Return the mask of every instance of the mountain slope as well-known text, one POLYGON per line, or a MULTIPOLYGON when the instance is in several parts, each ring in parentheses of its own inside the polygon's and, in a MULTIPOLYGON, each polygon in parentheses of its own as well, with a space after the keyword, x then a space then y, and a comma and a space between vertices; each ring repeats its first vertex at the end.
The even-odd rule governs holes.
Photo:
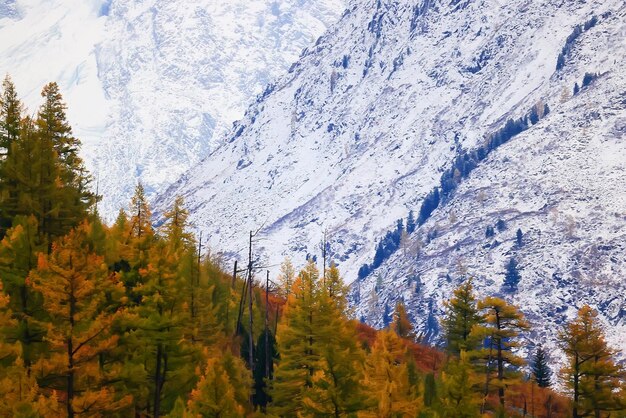
POLYGON ((588 304, 600 311, 610 343, 617 348, 626 346, 625 256, 626 238, 626 74, 622 64, 625 57, 626 7, 615 2, 604 9, 588 9, 600 15, 597 25, 581 34, 568 53, 564 68, 548 77, 540 88, 541 99, 551 104, 553 111, 536 124, 497 149, 464 180, 452 196, 443 202, 428 221, 413 233, 404 247, 366 278, 353 284, 352 297, 359 316, 371 323, 381 326, 385 321, 385 306, 393 307, 398 300, 405 300, 421 334, 436 341, 438 330, 436 318, 443 312, 443 302, 463 279, 472 277, 479 295, 501 295, 521 307, 534 325, 527 347, 543 342, 553 346, 555 336, 564 322, 572 318, 583 304, 588 304), (516 289, 511 291, 504 284, 506 265, 512 259, 518 261, 521 279, 516 289), (585 73, 599 73, 588 85, 572 96, 575 83, 582 86, 585 73), (517 237, 518 229, 521 233, 520 244, 517 237))
POLYGON ((0 73, 10 72, 31 111, 39 105, 39 91, 45 82, 58 81, 69 107, 69 117, 76 128, 76 134, 84 141, 83 154, 105 197, 99 209, 109 219, 115 216, 119 208, 127 204, 137 179, 141 180, 151 194, 162 190, 212 149, 218 137, 237 119, 241 117, 246 106, 265 85, 287 69, 305 47, 313 43, 329 24, 335 22, 344 7, 343 0, 236 0, 226 2, 213 0, 176 1, 76 0, 15 0, 0 4, 0 73))
POLYGON ((352 298, 356 303, 358 315, 379 326, 384 323, 385 304, 392 307, 398 300, 405 300, 421 334, 436 339, 438 330, 433 318, 443 312, 443 302, 465 278, 472 277, 478 294, 501 295, 519 305, 535 326, 530 346, 537 342, 553 339, 561 325, 586 303, 601 311, 605 325, 610 327, 609 340, 616 347, 626 347, 626 282, 623 277, 626 270, 626 212, 626 83, 623 73, 610 71, 528 131, 520 135, 496 151, 464 181, 453 197, 442 205, 425 224, 410 237, 406 254, 401 249, 366 279, 353 284, 352 298), (506 265, 512 257, 518 262, 521 279, 515 291, 509 291, 504 284, 506 265), (493 237, 485 237, 489 226, 495 230, 493 237), (502 220, 506 229, 499 231, 496 224, 502 220), (521 246, 517 241, 517 229, 522 231, 521 246))
POLYGON ((282 80, 266 92, 233 129, 222 146, 173 186, 158 202, 161 208, 177 194, 183 194, 189 201, 199 228, 208 231, 214 245, 237 253, 244 248, 246 232, 265 225, 263 248, 273 255, 272 265, 285 253, 304 258, 307 253, 314 254, 325 227, 332 236, 334 255, 350 279, 355 277, 358 266, 371 258, 375 240, 411 209, 418 209, 423 198, 439 181, 440 173, 462 149, 473 149, 488 134, 497 130, 510 116, 521 116, 542 99, 557 107, 562 88, 570 89, 583 74, 564 71, 552 82, 557 57, 573 26, 588 20, 593 12, 600 13, 612 5, 598 1, 574 6, 548 0, 530 5, 520 1, 501 5, 496 1, 464 2, 453 5, 429 1, 370 1, 353 3, 341 21, 310 49, 282 80))

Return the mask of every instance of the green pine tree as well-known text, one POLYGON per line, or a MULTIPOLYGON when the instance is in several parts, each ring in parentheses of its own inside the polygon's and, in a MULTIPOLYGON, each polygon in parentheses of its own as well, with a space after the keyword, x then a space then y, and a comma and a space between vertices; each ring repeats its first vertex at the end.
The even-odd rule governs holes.
POLYGON ((478 308, 485 311, 486 324, 475 327, 472 334, 487 342, 486 346, 470 353, 473 358, 482 360, 485 368, 485 398, 493 388, 497 388, 501 412, 505 409, 505 389, 512 384, 520 381, 521 376, 518 370, 524 364, 524 360, 514 352, 520 346, 519 337, 521 333, 527 331, 529 327, 521 312, 514 306, 501 299, 493 297, 488 297, 478 303, 478 308), (491 380, 491 376, 494 366, 496 370, 495 382, 491 380))
POLYGON ((2 88, 0 92, 0 240, 11 225, 11 214, 7 212, 4 206, 4 202, 9 198, 11 192, 15 186, 14 181, 5 170, 5 162, 9 158, 13 148, 13 144, 17 141, 20 131, 20 127, 23 111, 23 107, 19 99, 14 85, 9 75, 7 75, 2 83, 2 88))
POLYGON ((477 306, 477 301, 473 291, 472 279, 467 280, 456 289, 452 298, 445 303, 446 311, 444 318, 442 320, 442 325, 444 336, 446 343, 446 350, 449 354, 458 356, 462 350, 469 351, 477 349, 480 344, 480 338, 472 334, 472 329, 476 326, 481 325, 484 321, 484 317, 480 312, 477 306))
POLYGON ((548 360, 545 352, 542 346, 539 346, 536 351, 533 359, 532 370, 535 381, 539 387, 546 388, 551 386, 551 379, 552 373, 548 364, 548 360))

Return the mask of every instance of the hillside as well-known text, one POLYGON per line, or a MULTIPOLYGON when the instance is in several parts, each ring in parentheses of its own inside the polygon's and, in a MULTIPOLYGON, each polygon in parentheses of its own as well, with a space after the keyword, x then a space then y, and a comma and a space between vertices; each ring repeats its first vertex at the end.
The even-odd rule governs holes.
MULTIPOLYGON (((505 262, 513 255, 512 244, 518 227, 525 233, 523 247, 515 251, 522 270, 518 293, 511 298, 525 307, 534 322, 546 323, 546 333, 553 336, 554 327, 585 301, 601 309, 607 322, 623 328, 624 302, 597 285, 592 295, 580 281, 622 286, 623 259, 619 245, 623 245, 624 85, 624 3, 617 1, 558 2, 552 1, 481 2, 383 1, 352 2, 346 14, 275 85, 271 85, 227 136, 225 143, 171 187, 156 203, 160 209, 176 195, 183 195, 191 207, 197 228, 208 234, 211 245, 235 256, 244 250, 248 231, 262 227, 263 238, 255 248, 274 266, 286 255, 299 260, 318 253, 324 229, 329 233, 332 256, 352 283, 361 265, 372 262, 376 245, 412 209, 417 216, 426 197, 441 186, 442 175, 449 173, 441 204, 410 239, 423 241, 421 255, 416 259, 413 251, 401 251, 354 286, 356 311, 371 323, 381 325, 385 306, 400 298, 408 299, 420 330, 425 331, 441 308, 440 302, 462 274, 476 276, 480 291, 500 291, 505 262), (457 174, 452 164, 483 147, 481 156, 457 174), (502 217, 508 230, 486 241, 485 229, 502 217), (573 97, 574 84, 581 86, 587 73, 586 87, 573 97), (414 291, 413 271, 421 284, 419 293, 414 291), (428 232, 437 229, 436 237, 426 244, 428 232), (372 304, 371 291, 378 283, 379 291, 372 304), (551 295, 539 303, 536 295, 551 295)), ((617 332, 611 342, 623 343, 624 331, 617 332)), ((436 328, 425 333, 435 338, 436 328)))

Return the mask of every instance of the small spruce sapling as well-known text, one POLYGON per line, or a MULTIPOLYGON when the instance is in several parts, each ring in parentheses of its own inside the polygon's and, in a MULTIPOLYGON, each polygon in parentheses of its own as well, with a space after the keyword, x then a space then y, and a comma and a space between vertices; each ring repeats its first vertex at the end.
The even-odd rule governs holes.
POLYGON ((517 289, 518 284, 521 279, 521 276, 519 272, 518 264, 515 258, 511 258, 507 264, 506 269, 504 282, 504 286, 507 290, 514 293, 517 289))

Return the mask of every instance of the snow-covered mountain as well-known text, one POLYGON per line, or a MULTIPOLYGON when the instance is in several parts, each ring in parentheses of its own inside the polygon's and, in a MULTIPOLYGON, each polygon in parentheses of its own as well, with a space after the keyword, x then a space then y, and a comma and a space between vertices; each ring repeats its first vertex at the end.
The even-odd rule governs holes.
POLYGON ((622 0, 565 1, 561 0, 353 0, 345 14, 277 83, 270 86, 212 154, 185 175, 156 202, 161 211, 179 194, 185 196, 199 230, 209 234, 211 246, 242 255, 248 231, 263 228, 255 248, 274 266, 287 254, 297 261, 318 253, 323 231, 328 230, 332 253, 350 283, 356 278, 360 265, 371 264, 378 241, 413 209, 423 222, 389 258, 379 259, 368 276, 353 283, 353 299, 358 315, 379 326, 383 323, 384 307, 404 298, 420 332, 436 338, 436 316, 462 276, 473 276, 479 293, 502 294, 522 306, 541 334, 554 338, 556 327, 585 302, 601 310, 603 320, 612 325, 611 343, 626 345, 625 258, 626 140, 626 7, 622 0), (522 278, 517 291, 506 295, 502 290, 504 265, 512 256, 518 260, 522 278), (522 230, 522 246, 515 245, 517 228, 522 230), (485 238, 488 225, 495 228, 493 237, 485 238), (574 96, 574 85, 585 86, 574 96))
POLYGON ((303 49, 313 43, 344 10, 344 0, 44 0, 10 0, 0 2, 0 73, 10 73, 31 111, 35 111, 40 102, 39 92, 47 81, 58 81, 69 107, 68 116, 84 144, 83 151, 89 168, 97 179, 99 190, 106 196, 99 210, 110 219, 129 200, 137 180, 141 180, 150 193, 160 191, 209 153, 217 140, 243 113, 247 105, 270 82, 287 70, 303 49))

